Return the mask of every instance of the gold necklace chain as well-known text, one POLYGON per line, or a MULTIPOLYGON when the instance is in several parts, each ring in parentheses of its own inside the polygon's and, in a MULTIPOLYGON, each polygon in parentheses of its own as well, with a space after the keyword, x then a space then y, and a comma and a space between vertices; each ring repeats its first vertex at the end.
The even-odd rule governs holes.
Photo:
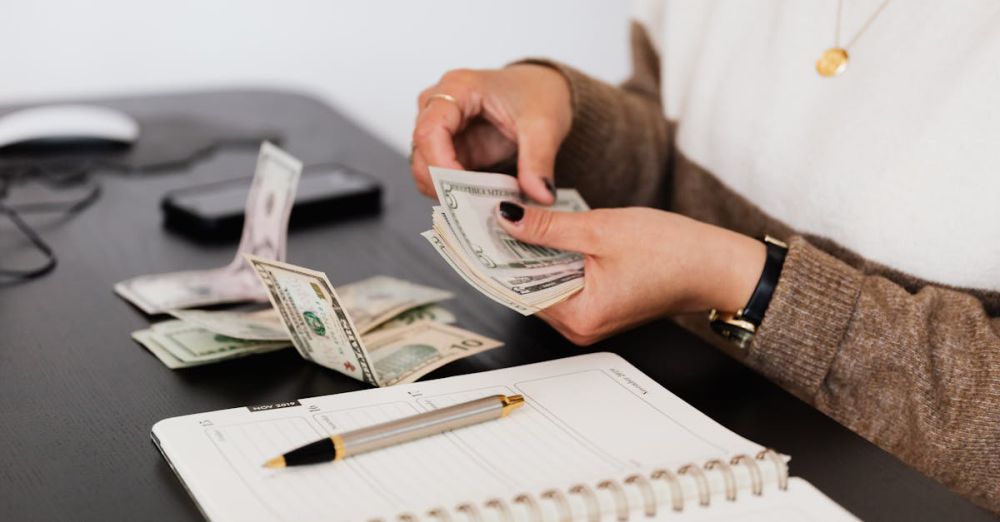
POLYGON ((816 63, 816 70, 822 77, 836 77, 845 71, 848 65, 849 59, 848 51, 868 29, 892 0, 884 0, 881 4, 856 33, 846 45, 840 46, 843 0, 838 0, 838 4, 834 42, 835 46, 824 51, 816 63))

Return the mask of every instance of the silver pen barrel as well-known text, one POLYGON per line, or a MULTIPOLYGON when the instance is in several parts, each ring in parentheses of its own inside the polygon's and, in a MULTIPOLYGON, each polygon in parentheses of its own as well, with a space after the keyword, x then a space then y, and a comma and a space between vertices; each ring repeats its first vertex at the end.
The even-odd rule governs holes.
POLYGON ((523 405, 524 398, 520 395, 495 395, 447 407, 332 436, 338 459, 410 441, 451 430, 503 417, 512 410, 523 405))

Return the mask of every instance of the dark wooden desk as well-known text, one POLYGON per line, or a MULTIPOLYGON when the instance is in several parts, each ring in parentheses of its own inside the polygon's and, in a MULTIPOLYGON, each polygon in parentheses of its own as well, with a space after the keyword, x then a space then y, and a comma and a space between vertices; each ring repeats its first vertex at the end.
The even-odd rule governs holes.
MULTIPOLYGON (((149 318, 112 293, 113 283, 134 275, 222 265, 233 257, 234 245, 199 246, 163 230, 158 204, 165 191, 211 179, 252 174, 255 150, 249 149, 212 154, 189 171, 150 175, 99 174, 105 194, 94 206, 70 220, 34 220, 61 260, 55 272, 39 280, 0 289, 0 520, 179 520, 200 518, 195 506, 149 439, 149 429, 158 419, 196 412, 355 390, 363 384, 302 360, 292 350, 189 370, 169 371, 128 336, 149 324, 149 318)), ((472 291, 417 234, 430 226, 430 202, 415 192, 404 157, 325 105, 301 94, 239 90, 101 101, 139 116, 190 115, 230 125, 277 129, 285 138, 285 147, 308 164, 337 160, 381 177, 387 189, 383 214, 290 233, 288 251, 291 262, 327 271, 335 285, 377 274, 394 275, 454 291, 458 298, 449 304, 462 326, 505 341, 507 346, 445 367, 427 378, 469 373, 581 353, 538 320, 518 316, 472 291)), ((620 354, 680 397, 736 432, 793 456, 791 473, 805 478, 864 520, 991 520, 993 516, 943 488, 668 321, 653 324, 592 347, 620 354)), ((25 243, 0 219, 0 258, 19 257, 25 243)))

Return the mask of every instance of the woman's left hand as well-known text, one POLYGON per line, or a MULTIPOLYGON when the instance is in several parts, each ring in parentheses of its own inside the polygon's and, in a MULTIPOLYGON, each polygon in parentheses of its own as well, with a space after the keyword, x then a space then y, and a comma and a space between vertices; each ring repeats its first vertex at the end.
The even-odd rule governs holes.
POLYGON ((582 290, 565 301, 536 314, 575 344, 588 345, 621 331, 668 314, 709 310, 737 311, 747 303, 763 269, 767 249, 762 242, 726 229, 702 223, 677 214, 645 208, 602 209, 576 213, 551 211, 504 202, 498 210, 500 223, 511 236, 524 242, 583 253, 585 262, 585 284, 582 290))

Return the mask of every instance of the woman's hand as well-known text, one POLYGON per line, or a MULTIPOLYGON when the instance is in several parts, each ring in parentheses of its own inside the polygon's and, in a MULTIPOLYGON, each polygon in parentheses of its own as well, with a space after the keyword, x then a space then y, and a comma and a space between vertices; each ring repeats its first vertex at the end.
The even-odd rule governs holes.
POLYGON ((537 314, 575 344, 588 345, 618 332, 669 314, 709 310, 737 311, 747 303, 763 270, 767 250, 762 242, 743 235, 668 212, 644 208, 602 209, 578 213, 556 212, 504 202, 498 210, 500 224, 511 236, 524 242, 583 253, 585 260, 585 286, 578 294, 537 314))
POLYGON ((559 147, 569 132, 572 118, 571 95, 568 83, 559 71, 541 65, 519 64, 497 70, 456 70, 446 73, 437 84, 422 92, 418 100, 418 116, 413 135, 411 170, 419 190, 427 196, 434 197, 435 192, 429 176, 428 166, 462 169, 485 168, 517 156, 518 179, 522 191, 535 201, 545 204, 554 203, 554 163, 559 147))

